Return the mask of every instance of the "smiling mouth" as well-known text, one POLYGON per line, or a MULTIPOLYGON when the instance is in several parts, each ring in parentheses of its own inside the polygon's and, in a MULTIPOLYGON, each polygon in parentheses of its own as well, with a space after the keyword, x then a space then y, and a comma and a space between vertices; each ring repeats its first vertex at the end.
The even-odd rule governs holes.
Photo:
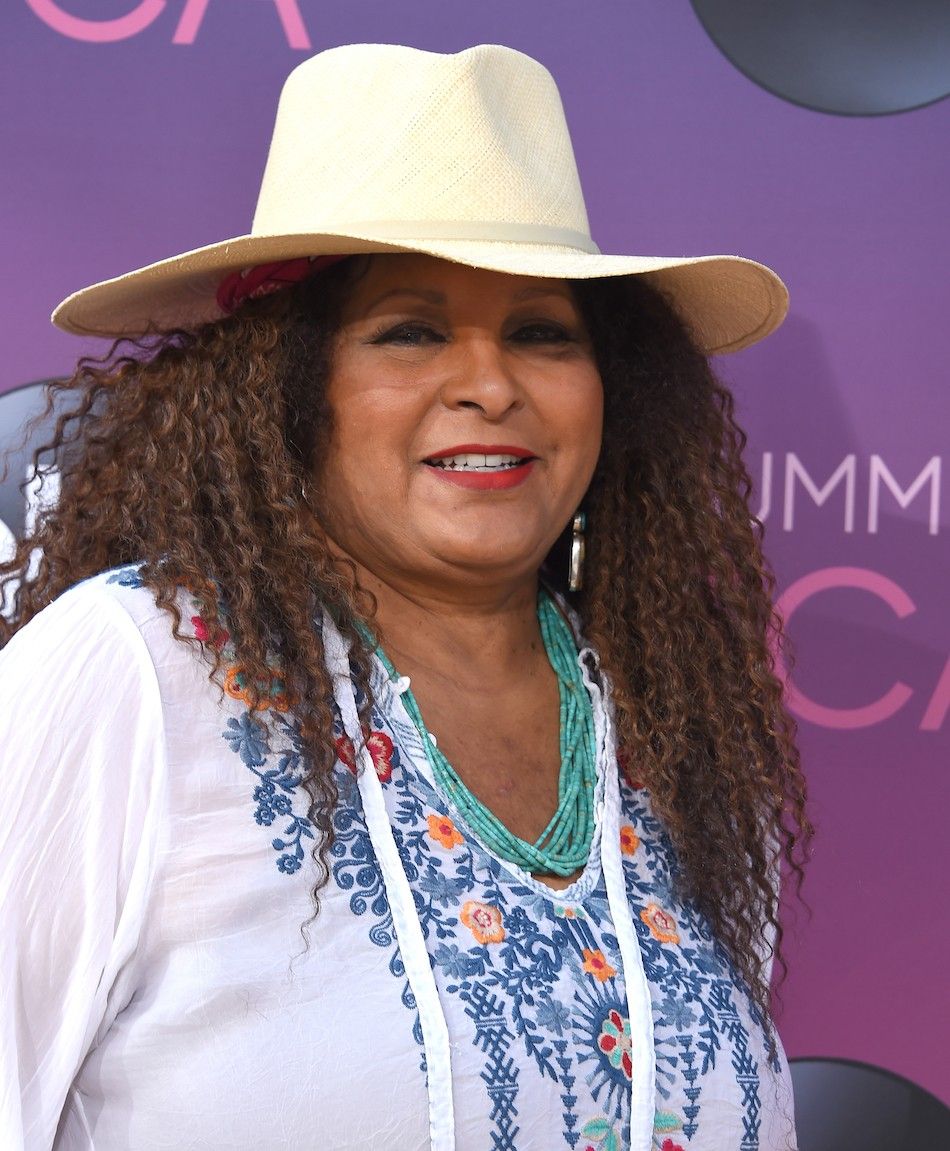
POLYGON ((527 454, 463 452, 449 455, 428 458, 424 461, 427 465, 444 471, 477 473, 484 474, 514 470, 534 461, 537 457, 527 454))

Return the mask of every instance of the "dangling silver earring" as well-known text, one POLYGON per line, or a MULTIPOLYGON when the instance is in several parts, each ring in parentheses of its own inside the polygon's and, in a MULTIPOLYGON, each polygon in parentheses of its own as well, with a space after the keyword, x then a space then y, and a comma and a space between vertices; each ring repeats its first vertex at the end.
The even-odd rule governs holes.
POLYGON ((585 558, 585 542, 586 514, 578 511, 573 518, 568 583, 569 592, 576 592, 582 589, 583 583, 583 570, 585 558))

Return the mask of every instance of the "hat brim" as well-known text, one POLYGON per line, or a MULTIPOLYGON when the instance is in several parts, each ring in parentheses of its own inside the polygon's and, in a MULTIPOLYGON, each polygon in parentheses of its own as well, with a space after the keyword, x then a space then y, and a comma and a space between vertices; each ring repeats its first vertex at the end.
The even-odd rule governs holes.
POLYGON ((54 310, 51 321, 61 329, 78 335, 116 337, 197 326, 223 317, 215 296, 222 278, 233 270, 258 264, 304 256, 410 252, 426 254, 475 267, 517 275, 564 279, 581 279, 641 275, 665 292, 689 327, 697 344, 707 355, 737 351, 764 338, 781 323, 788 309, 788 292, 780 278, 765 265, 738 256, 662 257, 612 255, 584 252, 568 246, 491 240, 403 239, 396 244, 354 234, 307 234, 274 236, 248 235, 206 246, 74 292, 54 310))

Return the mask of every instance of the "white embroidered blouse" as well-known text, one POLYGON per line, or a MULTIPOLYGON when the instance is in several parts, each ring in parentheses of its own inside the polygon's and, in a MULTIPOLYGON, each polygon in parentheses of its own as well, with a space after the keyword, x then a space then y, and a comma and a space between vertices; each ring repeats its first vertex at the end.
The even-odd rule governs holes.
MULTIPOLYGON (((761 1024, 707 925, 672 892, 676 861, 646 793, 618 773, 609 703, 602 695, 591 652, 580 656, 594 707, 598 745, 597 825, 589 863, 571 887, 555 892, 484 848, 441 795, 399 694, 405 685, 375 668, 372 734, 356 763, 357 706, 344 645, 328 619, 323 620, 328 666, 334 675, 340 800, 319 917, 312 920, 313 846, 294 720, 277 691, 265 726, 246 709, 239 669, 230 667, 223 692, 194 648, 172 638, 170 621, 130 567, 96 577, 66 593, 25 628, 0 656, 0 755, 5 812, 0 828, 0 895, 3 900, 0 1147, 71 1151, 322 1148, 457 1151, 786 1151, 795 1147, 790 1078, 781 1048, 770 1060, 761 1024)), ((182 613, 200 639, 204 625, 186 594, 182 613)))

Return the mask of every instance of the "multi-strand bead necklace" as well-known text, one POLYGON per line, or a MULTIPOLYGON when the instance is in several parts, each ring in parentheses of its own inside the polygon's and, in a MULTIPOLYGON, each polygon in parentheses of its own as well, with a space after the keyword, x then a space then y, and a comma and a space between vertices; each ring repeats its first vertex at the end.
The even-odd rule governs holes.
MULTIPOLYGON (((594 831, 593 805, 596 776, 596 755, 593 713, 571 630, 551 596, 542 589, 538 599, 538 617, 545 650, 558 681, 560 702, 560 753, 559 802, 555 814, 534 844, 511 833, 486 806, 468 789, 430 735, 411 690, 402 693, 402 702, 419 732, 428 762, 442 791, 480 841, 494 853, 530 872, 568 877, 586 865, 594 831)), ((381 649, 376 650, 393 681, 399 677, 394 667, 381 649)))

